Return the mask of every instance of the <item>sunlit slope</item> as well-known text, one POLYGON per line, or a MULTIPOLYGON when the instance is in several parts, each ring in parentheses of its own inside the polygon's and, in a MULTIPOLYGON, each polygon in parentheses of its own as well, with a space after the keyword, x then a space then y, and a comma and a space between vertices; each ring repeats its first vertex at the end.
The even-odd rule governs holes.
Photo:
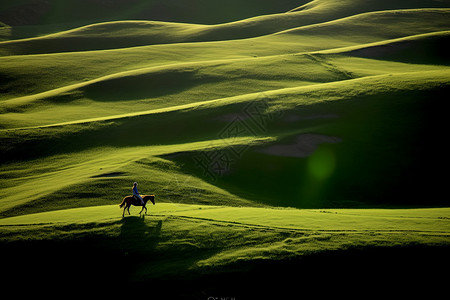
POLYGON ((321 0, 289 0, 280 2, 251 0, 241 1, 234 0, 228 1, 226 5, 220 1, 214 0, 198 0, 187 7, 177 0, 131 1, 118 1, 111 3, 104 1, 86 1, 64 0, 60 1, 54 0, 34 3, 30 0, 26 0, 15 3, 0 3, 0 21, 16 28, 11 37, 27 35, 41 34, 69 27, 75 27, 80 24, 90 24, 104 21, 127 20, 151 20, 207 24, 215 24, 244 19, 250 17, 290 11, 292 12, 305 10, 310 11, 315 11, 318 17, 326 11, 328 17, 332 16, 336 17, 377 10, 431 7, 446 7, 446 1, 432 0, 409 1, 405 0, 387 1, 371 1, 351 0, 343 1, 321 0))
POLYGON ((370 11, 387 10, 399 9, 416 8, 447 7, 448 7, 448 0, 417 0, 413 1, 403 0, 391 0, 393 1, 383 0, 379 1, 373 0, 344 0, 340 1, 326 0, 314 0, 291 10, 292 11, 298 11, 315 9, 318 10, 327 10, 334 9, 346 14, 355 14, 355 10, 357 9, 359 13, 370 11))
POLYGON ((27 0, 15 2, 0 2, 0 20, 15 29, 4 36, 7 38, 13 38, 28 37, 50 33, 90 24, 108 21, 129 20, 153 20, 173 22, 208 24, 215 24, 239 20, 261 15, 286 12, 302 3, 307 3, 309 0, 289 0, 278 2, 267 0, 248 0, 244 1, 232 0, 225 2, 214 0, 197 0, 187 3, 177 0, 162 0, 104 1, 86 0, 82 1, 68 0, 56 0, 44 1, 27 0))
POLYGON ((401 37, 409 35, 436 31, 450 28, 449 19, 449 8, 441 9, 415 9, 372 12, 329 19, 314 18, 314 22, 305 22, 305 11, 275 15, 268 20, 266 16, 261 22, 251 19, 238 22, 212 26, 192 24, 173 23, 150 21, 121 21, 89 25, 84 27, 41 37, 12 41, 0 42, 0 55, 20 55, 95 50, 110 49, 159 44, 230 40, 257 37, 287 30, 298 35, 306 35, 310 40, 312 35, 318 43, 323 35, 329 37, 331 33, 337 40, 355 41, 362 43, 383 39, 401 37))
MULTIPOLYGON (((421 158, 431 156, 434 149, 427 146, 439 137, 445 119, 442 108, 448 92, 450 70, 425 68, 421 71, 366 76, 368 72, 376 72, 376 67, 369 68, 370 59, 339 57, 333 57, 332 64, 336 69, 342 66, 352 67, 353 73, 366 77, 254 93, 140 112, 33 127, 1 130, 3 160, 10 162, 3 164, 2 177, 9 179, 2 182, 2 215, 15 215, 20 212, 114 203, 128 193, 127 184, 137 179, 164 202, 223 204, 270 205, 300 207, 328 207, 376 205, 442 205, 446 202, 440 195, 442 178, 428 177, 428 173, 436 171, 434 166, 421 158), (231 161, 233 172, 223 172, 213 169, 207 153, 225 155, 231 161), (212 168, 204 170, 197 160, 207 154, 202 162, 212 168), (411 184, 418 186, 413 195, 407 191, 411 184), (249 112, 259 106, 259 114, 253 117, 249 112), (322 166, 314 161, 322 157, 326 163, 322 166), (245 150, 237 155, 232 153, 237 150, 245 150), (380 120, 384 120, 380 126, 375 125, 380 120), (235 131, 226 131, 234 125, 235 131), (19 164, 13 160, 26 160, 19 164)), ((24 125, 28 118, 31 126, 39 117, 38 111, 27 117, 27 113, 21 114, 24 125)), ((402 64, 385 62, 382 70, 401 70, 402 64)), ((54 121, 70 112, 55 106, 54 121)), ((315 55, 315 60, 324 62, 326 56, 315 55)))
MULTIPOLYGON (((0 126, 4 128, 12 128, 50 125, 60 123, 76 122, 81 120, 110 117, 115 119, 123 115, 138 115, 145 111, 177 110, 177 106, 211 101, 220 102, 222 98, 227 98, 241 95, 244 100, 247 94, 275 91, 282 93, 284 88, 301 88, 309 85, 353 79, 385 74, 413 73, 425 71, 447 71, 447 66, 411 64, 343 56, 341 53, 361 56, 371 51, 379 56, 383 54, 383 49, 387 49, 391 53, 395 53, 396 49, 403 51, 405 42, 417 49, 423 49, 431 39, 437 44, 444 43, 448 36, 447 31, 436 34, 421 35, 398 40, 391 40, 372 44, 342 48, 309 54, 282 55, 248 59, 240 59, 182 63, 122 72, 79 83, 37 94, 9 99, 1 102, 0 107, 3 113, 0 117, 0 126)), ((431 59, 427 56, 418 54, 409 54, 420 61, 431 59)), ((443 53, 442 57, 438 55, 432 56, 434 60, 447 61, 447 56, 443 53)), ((434 48, 438 53, 443 48, 434 48)))
MULTIPOLYGON (((432 91, 436 89, 444 88, 449 84, 448 68, 433 66, 419 66, 412 70, 408 64, 386 62, 375 66, 370 65, 371 60, 360 58, 351 58, 343 56, 333 56, 330 60, 326 55, 316 54, 309 56, 309 59, 335 68, 336 73, 342 68, 349 67, 340 71, 348 76, 343 80, 262 91, 235 96, 195 102, 136 112, 96 117, 81 119, 67 120, 67 116, 72 110, 64 111, 64 105, 49 105, 61 110, 59 115, 39 110, 30 109, 29 115, 26 111, 27 106, 33 106, 33 101, 27 102, 27 97, 23 101, 24 111, 17 113, 2 114, 2 119, 7 121, 10 116, 16 116, 15 125, 8 129, 2 130, 2 134, 27 132, 39 128, 43 131, 36 131, 37 136, 47 130, 64 131, 66 126, 69 131, 72 125, 79 125, 79 127, 74 126, 74 130, 78 131, 83 130, 83 126, 90 130, 90 126, 113 126, 115 121, 121 121, 132 124, 136 121, 143 121, 155 118, 164 123, 174 122, 172 118, 184 118, 197 117, 197 115, 207 115, 212 116, 206 120, 197 119, 199 123, 217 119, 218 122, 227 122, 226 118, 219 119, 221 115, 239 114, 241 109, 248 103, 262 101, 267 103, 266 109, 260 113, 267 114, 276 112, 283 113, 303 107, 324 103, 332 103, 350 99, 366 104, 359 97, 390 93, 404 93, 416 91, 432 91), (47 116, 49 123, 39 124, 39 116, 47 116), (426 80, 427 84, 423 84, 426 80)), ((151 136, 154 140, 158 142, 158 136, 151 136)), ((13 101, 4 103, 14 105, 13 101)), ((81 113, 80 115, 89 117, 89 115, 81 113)), ((174 128, 183 129, 174 124, 174 128)), ((37 106, 44 105, 38 101, 37 106)), ((18 111, 23 107, 17 106, 18 111)), ((83 109, 82 102, 79 109, 83 109)), ((68 108, 75 108, 71 104, 68 108)), ((380 103, 385 102, 380 98, 380 103)), ((196 133, 201 135, 202 131, 196 133)))
MULTIPOLYGON (((420 34, 426 34, 448 30, 448 10, 414 10, 412 11, 372 13, 315 26, 309 26, 259 38, 230 41, 160 45, 105 51, 95 51, 46 55, 14 56, 0 58, 2 80, 0 84, 1 98, 7 99, 34 94, 74 84, 87 84, 91 81, 98 81, 107 76, 119 77, 123 75, 143 72, 146 67, 162 73, 166 67, 168 74, 153 82, 151 76, 146 79, 147 90, 157 86, 156 96, 163 94, 168 89, 178 90, 185 87, 191 79, 202 80, 201 76, 192 76, 197 69, 215 65, 229 65, 228 70, 237 67, 242 73, 234 72, 233 77, 253 79, 259 73, 267 79, 272 70, 286 70, 301 69, 306 71, 311 66, 300 67, 301 61, 284 61, 283 57, 252 62, 248 59, 263 56, 277 56, 296 53, 326 50, 349 46, 364 47, 365 43, 381 42, 395 38, 406 38, 420 34), (384 23, 393 24, 389 30, 385 30, 384 23), (248 75, 247 66, 253 66, 248 75), (232 61, 235 59, 247 59, 243 61, 232 61), (189 62, 193 65, 182 65, 189 62), (186 75, 185 68, 189 68, 186 75)), ((214 81, 225 81, 230 77, 226 69, 222 75, 218 69, 213 78, 209 75, 205 79, 205 84, 214 81)), ((438 38, 433 42, 440 45, 441 53, 446 53, 445 39, 438 38)), ((296 77, 304 81, 309 81, 301 74, 294 76, 287 74, 289 78, 296 77)), ((136 88, 141 86, 143 81, 137 77, 136 88)), ((274 86, 266 79, 267 90, 274 86)), ((210 95, 217 98, 224 94, 210 95)), ((75 45, 72 43, 63 43, 62 45, 75 45)), ((426 52, 420 56, 429 57, 426 52)), ((142 97, 146 96, 144 91, 142 97)))
MULTIPOLYGON (((138 178, 142 186, 147 186, 148 193, 157 193, 159 202, 208 203, 235 205, 252 205, 252 203, 229 193, 208 183, 203 180, 184 173, 179 166, 170 161, 156 157, 181 151, 193 151, 235 145, 261 143, 266 139, 249 138, 235 139, 231 141, 224 140, 168 145, 136 147, 125 147, 119 148, 105 147, 74 153, 55 155, 39 159, 4 165, 2 169, 2 178, 9 179, 2 182, 0 210, 3 215, 16 215, 29 210, 34 211, 42 211, 67 207, 78 207, 120 202, 122 198, 130 193, 127 183, 138 178)), ((89 149, 89 143, 83 146, 89 149)), ((70 142, 72 146, 77 147, 70 142)))
MULTIPOLYGON (((233 268, 235 263, 256 263, 263 260, 276 262, 314 255, 358 248, 391 247, 404 245, 425 246, 448 246, 449 226, 449 209, 386 210, 382 209, 360 210, 345 209, 325 210, 305 210, 171 204, 158 203, 149 207, 150 215, 144 219, 131 216, 122 219, 120 209, 115 205, 65 210, 1 219, 2 247, 5 251, 14 251, 14 245, 24 245, 37 251, 29 251, 28 267, 41 265, 47 255, 37 250, 46 245, 53 245, 53 257, 58 257, 58 253, 81 258, 77 266, 69 260, 64 264, 47 264, 47 273, 73 274, 89 264, 91 254, 96 256, 96 274, 104 274, 108 278, 117 274, 135 279, 163 278, 183 274, 214 274, 226 268, 233 268), (119 258, 124 255, 129 257, 126 264, 116 264, 113 257, 119 258), (133 268, 133 273, 121 271, 133 268), (89 253, 82 249, 88 245, 89 253)), ((21 272, 33 272, 33 268, 21 268, 21 272)), ((74 276, 91 277, 84 271, 74 276)), ((131 208, 132 215, 137 215, 137 209, 131 208)), ((246 268, 239 272, 252 272, 246 268)))
MULTIPOLYGON (((61 107, 62 101, 67 104, 80 102, 84 100, 98 105, 98 108, 104 107, 102 112, 98 109, 92 109, 86 102, 79 107, 86 107, 85 117, 105 116, 130 111, 139 111, 167 107, 216 99, 267 90, 325 82, 337 81, 351 78, 343 72, 339 73, 324 65, 319 64, 312 58, 306 55, 293 55, 291 56, 274 56, 261 58, 221 60, 176 64, 145 68, 123 72, 68 86, 39 94, 6 100, 1 105, 5 112, 25 112, 31 110, 36 111, 37 105, 40 112, 44 112, 46 107, 61 107), (114 102, 114 108, 109 104, 114 102), (299 72, 300 68, 305 71, 299 72)), ((61 112, 61 120, 71 121, 77 119, 61 112)), ((39 118, 33 118, 37 123, 39 118)), ((21 126, 16 121, 15 126, 21 126)))

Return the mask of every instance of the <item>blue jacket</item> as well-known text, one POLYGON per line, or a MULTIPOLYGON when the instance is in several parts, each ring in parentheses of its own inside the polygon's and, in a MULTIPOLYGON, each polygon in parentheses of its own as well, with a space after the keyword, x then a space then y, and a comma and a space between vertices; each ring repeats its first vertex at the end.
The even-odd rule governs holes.
POLYGON ((133 195, 140 196, 139 192, 138 191, 137 186, 134 186, 132 190, 133 191, 133 195))

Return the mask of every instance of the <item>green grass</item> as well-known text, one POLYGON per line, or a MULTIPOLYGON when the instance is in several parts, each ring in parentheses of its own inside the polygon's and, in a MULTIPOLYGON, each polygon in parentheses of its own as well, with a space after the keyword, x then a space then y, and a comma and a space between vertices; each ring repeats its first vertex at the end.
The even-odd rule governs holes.
MULTIPOLYGON (((34 249, 27 260, 7 269, 18 276, 22 268, 35 277, 43 267, 77 281, 78 275, 95 280, 96 274, 115 281, 120 273, 125 279, 151 281, 165 289, 165 280, 175 280, 188 298, 212 285, 211 295, 219 295, 225 284, 232 281, 240 292, 247 291, 246 277, 258 278, 267 291, 275 291, 280 284, 294 286, 328 274, 342 284, 345 278, 338 270, 352 270, 354 282, 371 282, 377 269, 394 281, 396 268, 399 277, 426 279, 417 271, 425 266, 426 259, 447 267, 445 255, 449 245, 449 215, 445 175, 446 100, 449 96, 450 74, 448 48, 450 6, 443 1, 402 1, 323 0, 275 3, 263 0, 254 11, 254 2, 230 2, 220 19, 215 17, 223 7, 202 1, 205 12, 191 10, 179 15, 184 6, 175 0, 166 3, 171 13, 157 20, 149 9, 159 1, 135 1, 124 9, 120 1, 97 14, 94 9, 85 12, 84 5, 105 5, 101 2, 49 1, 44 16, 28 12, 37 23, 14 24, 24 19, 15 8, 31 4, 25 0, 13 4, 0 4, 0 245, 2 253, 13 261, 25 256, 25 249, 34 249), (123 197, 130 194, 133 181, 138 181, 141 194, 156 194, 157 205, 149 207, 150 217, 137 218, 138 208, 131 208, 133 216, 122 218, 118 205, 123 197), (284 276, 285 270, 306 270, 295 277, 284 276), (61 24, 61 12, 69 9, 74 14, 61 24), (45 261, 67 261, 65 268, 45 261), (83 271, 87 266, 95 268, 91 275, 83 271), (271 274, 280 274, 271 285, 271 274)), ((428 265, 427 274, 437 274, 437 269, 428 265)))
MULTIPOLYGON (((393 247, 401 245, 447 245, 448 241, 450 213, 448 209, 403 209, 398 210, 380 209, 350 209, 310 210, 212 206, 158 203, 149 207, 150 215, 144 219, 133 216, 121 217, 121 210, 115 205, 70 209, 8 218, 0 220, 2 231, 2 244, 25 242, 29 244, 54 240, 72 240, 79 243, 96 236, 100 239, 106 239, 102 251, 126 251, 135 255, 139 253, 148 257, 141 262, 135 279, 145 279, 176 275, 176 273, 200 272, 225 265, 254 260, 278 260, 330 251, 343 250, 354 247, 393 247), (167 265, 167 260, 175 260, 177 255, 185 256, 187 251, 191 256, 188 261, 174 269, 167 265), (155 261, 150 258, 165 252, 171 253, 160 261, 155 261), (134 237, 132 245, 127 240, 128 236, 134 237)), ((137 208, 131 208, 132 215, 137 215, 137 208)))
MULTIPOLYGON (((314 42, 319 45, 332 42, 339 44, 356 41, 360 43, 374 42, 378 39, 386 39, 436 31, 440 29, 448 29, 448 16, 449 10, 444 8, 422 9, 394 10, 364 13, 330 20, 326 18, 321 22, 316 18, 314 23, 305 22, 304 12, 279 14, 270 16, 217 25, 207 25, 145 21, 119 21, 90 25, 60 33, 26 39, 0 42, 0 54, 7 55, 40 54, 94 50, 112 49, 161 44, 218 41, 260 37, 265 41, 271 41, 270 37, 263 37, 274 33, 279 39, 287 34, 291 40, 295 34, 297 42, 303 35, 308 37, 308 43, 314 42), (332 31, 333 39, 329 36, 332 31)), ((240 41, 244 43, 248 45, 248 41, 240 41)))
MULTIPOLYGON (((154 176, 158 170, 147 170, 147 174, 141 174, 134 164, 144 158, 152 159, 163 156, 175 161, 180 170, 199 177, 245 198, 273 205, 304 206, 340 206, 342 201, 378 204, 415 203, 415 199, 398 198, 398 192, 389 195, 389 179, 402 188, 409 183, 401 180, 409 162, 415 160, 417 154, 401 155, 416 142, 402 135, 406 128, 419 131, 434 127, 432 123, 420 126, 423 116, 415 110, 433 93, 439 98, 439 88, 448 84, 448 72, 437 70, 372 76, 342 81, 288 88, 208 101, 199 102, 150 111, 60 123, 55 119, 52 126, 3 130, 4 139, 14 135, 14 142, 5 146, 4 156, 11 159, 51 155, 47 158, 6 165, 2 173, 5 178, 21 178, 17 181, 9 180, 3 192, 4 197, 14 200, 7 204, 17 206, 49 195, 37 192, 35 186, 46 187, 45 191, 64 190, 68 186, 86 182, 103 173, 124 172, 131 182, 134 175, 144 180, 152 179, 152 185, 167 181, 163 175, 154 176), (308 160, 295 158, 260 154, 258 148, 261 143, 290 143, 289 139, 310 132, 338 137, 346 142, 330 145, 339 165, 333 175, 334 187, 328 192, 329 196, 315 204, 315 197, 302 195, 301 189, 312 190, 308 174, 296 170, 307 170, 308 160), (289 122, 279 118, 259 129, 250 123, 251 129, 243 132, 241 137, 221 140, 219 134, 229 121, 223 117, 241 111, 256 101, 265 101, 267 114, 292 115, 293 121, 289 122), (217 152, 216 147, 230 149, 243 144, 249 149, 236 163, 237 171, 219 177, 219 182, 212 182, 195 163, 194 157, 203 152, 217 152), (379 168, 379 161, 390 161, 392 166, 387 165, 380 170, 366 173, 371 179, 366 178, 360 183, 372 192, 363 196, 349 196, 346 184, 336 184, 343 179, 353 181, 362 163, 367 169, 379 168), (382 112, 385 119, 384 127, 370 129, 371 122, 375 122, 382 112), (267 183, 250 175, 256 170, 272 180, 267 183), (36 177, 23 175, 28 169, 44 171, 36 177), (350 162, 354 153, 368 151, 367 156, 362 155, 354 162, 350 162), (384 189, 374 190, 380 179, 386 180, 384 189), (150 128, 151 135, 143 135, 139 128, 150 128), (277 171, 265 167, 271 163, 280 165, 277 171), (372 161, 369 155, 376 151, 380 160, 372 161), (378 142, 401 139, 394 145, 378 142), (34 147, 36 152, 20 151, 28 146, 34 147), (427 79, 427 87, 422 86, 423 79, 427 79), (398 113, 403 114, 401 121, 397 119, 398 113), (23 170, 16 175, 11 170, 23 170), (390 168, 391 173, 380 176, 390 168), (379 99, 378 94, 387 94, 379 99), (297 125, 297 129, 292 128, 293 123, 297 125), (59 171, 61 164, 64 174, 59 171), (351 126, 360 123, 358 127, 351 126)), ((119 197, 115 180, 101 188, 119 197)), ((418 199, 427 205, 442 203, 440 199, 434 197, 426 200, 418 199)), ((354 59, 355 70, 362 72, 358 67, 369 60, 354 59)), ((348 64, 348 59, 342 58, 335 61, 339 64, 348 64)), ((416 151, 431 151, 426 147, 419 145, 416 151)), ((432 105, 426 113, 437 113, 432 105)), ((427 178, 419 176, 413 182, 427 178)), ((436 98, 434 102, 439 103, 442 99, 436 98)), ((322 186, 322 193, 329 190, 322 186)), ((20 113, 23 118, 28 113, 20 113)))

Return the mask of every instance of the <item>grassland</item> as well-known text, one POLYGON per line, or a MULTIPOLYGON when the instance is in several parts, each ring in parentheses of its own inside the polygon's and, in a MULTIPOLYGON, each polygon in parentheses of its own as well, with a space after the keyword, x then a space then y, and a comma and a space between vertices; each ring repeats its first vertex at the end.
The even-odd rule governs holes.
MULTIPOLYGON (((176 285, 184 297, 201 299, 203 290, 213 294, 223 291, 236 297, 251 298, 272 295, 273 290, 263 284, 259 289, 249 288, 247 280, 249 275, 254 280, 275 286, 286 286, 281 290, 277 290, 277 296, 290 295, 297 287, 288 285, 300 280, 305 284, 324 284, 326 276, 334 279, 326 284, 330 287, 343 283, 362 284, 382 276, 389 287, 399 274, 403 280, 425 284, 430 282, 417 278, 417 267, 428 274, 427 279, 438 285, 446 281, 442 274, 433 273, 433 265, 443 258, 448 240, 450 212, 448 208, 433 209, 310 209, 237 207, 165 203, 149 207, 151 215, 144 218, 133 216, 123 218, 117 214, 117 205, 97 206, 54 211, 13 217, 0 220, 3 244, 3 250, 6 255, 19 255, 25 258, 6 265, 11 267, 11 276, 20 276, 21 270, 26 269, 29 277, 38 276, 43 269, 47 270, 46 276, 56 284, 79 280, 112 282, 123 279, 153 283, 152 292, 161 292, 160 297, 181 296, 172 290, 176 285), (426 262, 414 257, 418 250, 423 255, 435 254, 439 257, 428 257, 426 262), (49 261, 65 261, 50 268, 49 261), (287 269, 296 271, 295 277, 285 273, 287 269), (345 279, 339 279, 339 274, 345 274, 345 279), (274 277, 273 271, 280 272, 274 277), (280 262, 281 266, 270 262, 280 262), (246 273, 239 275, 244 269, 246 273)), ((138 210, 132 207, 131 214, 136 214, 138 210)))
MULTIPOLYGON (((175 279, 182 287, 181 296, 202 298, 207 293, 253 296, 242 282, 247 275, 262 281, 268 288, 259 290, 261 296, 270 290, 270 275, 304 268, 298 280, 315 284, 313 278, 330 273, 337 283, 344 283, 344 278, 364 283, 357 273, 375 281, 375 272, 382 272, 392 280, 398 275, 416 283, 426 279, 418 269, 423 268, 439 288, 438 269, 425 263, 426 259, 448 267, 449 216, 445 174, 447 113, 444 108, 449 96, 450 74, 449 62, 450 8, 448 1, 401 1, 317 0, 275 5, 263 0, 256 15, 249 0, 236 15, 223 13, 222 19, 198 11, 186 12, 182 19, 177 13, 178 1, 166 2, 172 14, 163 19, 154 18, 148 1, 135 1, 124 9, 120 1, 100 14, 84 14, 79 2, 66 0, 63 7, 50 0, 40 16, 28 11, 31 17, 21 18, 19 7, 31 7, 27 0, 14 5, 0 4, 0 230, 2 253, 17 258, 23 256, 25 249, 37 249, 17 267, 37 276, 42 268, 48 268, 56 278, 60 273, 69 278, 110 279, 122 275, 124 279, 168 282, 175 279), (143 194, 156 194, 156 205, 149 208, 150 216, 137 219, 137 209, 123 219, 118 205, 135 180, 143 194), (72 9, 75 17, 62 22, 57 9, 72 9), (56 260, 65 259, 67 267, 45 262, 53 258, 46 250, 55 249, 56 260), (353 274, 342 278, 338 273, 346 264, 353 274), (227 281, 236 284, 236 290, 227 289, 227 281), (85 247, 91 249, 96 258, 89 257, 85 247), (18 22, 36 18, 36 24, 18 22), (118 258, 122 261, 118 267, 112 261, 118 258)), ((284 275, 274 279, 272 292, 282 283, 295 287, 295 279, 284 275)))

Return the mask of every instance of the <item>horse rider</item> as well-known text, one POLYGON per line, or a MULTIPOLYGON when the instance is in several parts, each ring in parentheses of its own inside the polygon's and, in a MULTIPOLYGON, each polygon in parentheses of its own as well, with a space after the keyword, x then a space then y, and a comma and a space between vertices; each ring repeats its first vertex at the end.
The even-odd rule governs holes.
POLYGON ((144 204, 143 198, 140 195, 137 188, 138 183, 134 181, 132 191, 133 192, 133 196, 139 200, 141 201, 141 205, 145 205, 144 204))

